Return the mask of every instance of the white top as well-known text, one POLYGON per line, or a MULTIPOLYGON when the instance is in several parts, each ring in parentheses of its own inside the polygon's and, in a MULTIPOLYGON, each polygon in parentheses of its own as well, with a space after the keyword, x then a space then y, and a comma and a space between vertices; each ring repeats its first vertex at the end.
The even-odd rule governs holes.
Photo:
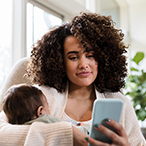
MULTIPOLYGON (((77 121, 71 118, 64 112, 63 113, 63 114, 61 118, 62 120, 68 122, 72 123, 72 125, 77 126, 79 126, 81 123, 80 121, 77 121)), ((91 120, 87 120, 89 121, 83 121, 82 123, 87 124, 91 125, 91 120)))

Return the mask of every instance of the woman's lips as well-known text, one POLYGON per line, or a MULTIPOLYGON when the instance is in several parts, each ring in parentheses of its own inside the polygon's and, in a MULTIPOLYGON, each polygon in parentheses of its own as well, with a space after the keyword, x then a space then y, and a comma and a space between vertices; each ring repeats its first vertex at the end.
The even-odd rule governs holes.
POLYGON ((85 77, 86 77, 90 75, 92 73, 90 72, 81 72, 76 74, 78 75, 76 76, 85 77))

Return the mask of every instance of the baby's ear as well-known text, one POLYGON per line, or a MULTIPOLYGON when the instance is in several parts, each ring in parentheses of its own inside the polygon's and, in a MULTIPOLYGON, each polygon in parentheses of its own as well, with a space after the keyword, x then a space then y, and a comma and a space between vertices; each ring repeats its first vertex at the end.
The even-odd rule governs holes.
POLYGON ((43 106, 39 106, 37 110, 37 117, 41 116, 43 111, 43 106))

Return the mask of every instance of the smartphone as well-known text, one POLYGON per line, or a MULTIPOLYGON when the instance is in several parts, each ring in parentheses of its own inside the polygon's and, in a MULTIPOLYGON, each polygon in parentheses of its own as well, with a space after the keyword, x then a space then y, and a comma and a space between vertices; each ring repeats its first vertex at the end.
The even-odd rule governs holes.
MULTIPOLYGON (((110 139, 102 133, 95 129, 94 126, 96 124, 101 124, 115 132, 117 131, 112 127, 110 126, 106 123, 106 119, 109 118, 114 120, 118 122, 120 122, 121 115, 123 106, 123 101, 120 99, 115 99, 109 98, 111 99, 97 99, 95 100, 93 105, 92 120, 91 127, 90 131, 89 136, 97 140, 107 143, 111 144, 112 142, 112 140, 110 139)), ((90 143, 89 146, 92 146, 90 143)))

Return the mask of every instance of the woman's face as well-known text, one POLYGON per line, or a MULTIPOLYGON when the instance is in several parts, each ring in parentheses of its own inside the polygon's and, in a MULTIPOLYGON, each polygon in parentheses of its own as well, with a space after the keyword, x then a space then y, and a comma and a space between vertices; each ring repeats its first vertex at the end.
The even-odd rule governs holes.
POLYGON ((78 86, 88 86, 92 84, 96 78, 98 73, 98 64, 95 60, 93 56, 93 52, 94 53, 92 49, 88 52, 86 51, 85 50, 74 36, 69 36, 65 39, 64 48, 64 58, 66 73, 71 83, 72 83, 78 86))

